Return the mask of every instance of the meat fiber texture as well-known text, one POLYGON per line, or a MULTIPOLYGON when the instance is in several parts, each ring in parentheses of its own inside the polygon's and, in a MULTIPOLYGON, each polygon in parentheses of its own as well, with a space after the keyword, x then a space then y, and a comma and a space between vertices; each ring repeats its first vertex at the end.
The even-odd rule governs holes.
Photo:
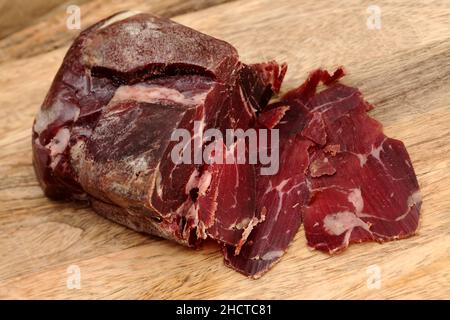
MULTIPOLYGON (((148 14, 123 12, 101 21, 82 32, 69 49, 34 122, 32 139, 34 168, 41 186, 47 196, 54 199, 87 200, 98 214, 137 231, 163 237, 191 247, 197 247, 208 238, 217 241, 223 248, 226 264, 248 276, 258 278, 280 259, 303 221, 309 246, 332 253, 343 249, 353 242, 390 240, 410 236, 416 231, 421 201, 418 185, 409 157, 402 142, 384 137, 380 124, 365 114, 372 107, 363 100, 360 92, 337 82, 344 72, 340 68, 331 76, 323 70, 316 70, 303 85, 287 93, 278 102, 267 105, 274 94, 278 94, 287 66, 271 62, 248 65, 241 62, 236 50, 229 44, 171 21, 148 14), (279 153, 279 171, 273 175, 263 175, 259 164, 175 163, 170 157, 177 143, 171 139, 175 129, 183 129, 192 139, 191 152, 195 154, 194 145, 199 144, 202 151, 218 141, 207 141, 198 134, 213 128, 225 134, 226 129, 278 129, 280 142, 277 150, 259 143, 257 148, 279 153), (316 94, 316 86, 322 81, 328 88, 316 94)), ((234 145, 223 150, 235 156, 234 145)))

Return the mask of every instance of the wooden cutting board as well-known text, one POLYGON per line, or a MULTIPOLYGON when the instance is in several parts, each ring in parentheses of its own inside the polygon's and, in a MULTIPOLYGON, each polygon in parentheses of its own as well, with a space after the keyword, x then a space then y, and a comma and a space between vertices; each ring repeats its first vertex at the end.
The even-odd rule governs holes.
MULTIPOLYGON (((35 178, 31 163, 31 127, 33 119, 61 62, 67 46, 55 49, 32 48, 32 41, 28 46, 40 54, 18 59, 7 53, 8 58, 0 64, 0 298, 265 298, 450 298, 450 3, 446 1, 377 1, 381 14, 381 29, 371 29, 367 27, 369 1, 347 1, 343 3, 314 0, 252 1, 241 0, 174 17, 176 21, 230 42, 238 48, 244 62, 253 62, 273 59, 290 64, 283 90, 291 88, 303 81, 310 70, 320 66, 331 69, 342 63, 349 73, 342 82, 361 88, 366 98, 377 107, 370 113, 384 124, 387 135, 404 141, 412 159, 420 184, 424 199, 420 226, 417 235, 409 239, 382 244, 370 243, 352 246, 342 254, 332 256, 307 249, 302 228, 281 262, 259 280, 250 280, 224 266, 219 250, 212 244, 197 252, 166 241, 139 234, 99 217, 87 206, 66 202, 53 202, 44 197, 35 178), (71 283, 79 270, 80 288, 68 289, 67 282, 71 283)), ((105 11, 99 10, 96 18, 100 19, 105 11)), ((96 16, 96 11, 89 11, 89 17, 96 16)), ((26 44, 26 38, 16 46, 26 44)))

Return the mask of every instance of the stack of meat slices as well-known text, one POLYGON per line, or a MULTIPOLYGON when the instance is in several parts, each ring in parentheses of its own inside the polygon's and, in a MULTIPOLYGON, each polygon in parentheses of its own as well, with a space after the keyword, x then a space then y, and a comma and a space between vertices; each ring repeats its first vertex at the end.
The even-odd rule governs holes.
POLYGON ((234 255, 232 247, 225 248, 225 260, 227 264, 247 275, 258 277, 279 260, 294 237, 302 221, 309 246, 331 254, 343 250, 351 243, 370 241, 380 242, 408 237, 414 234, 418 225, 421 197, 416 177, 403 142, 384 136, 380 123, 366 115, 373 107, 364 100, 359 89, 346 86, 337 81, 344 75, 344 69, 338 68, 333 75, 320 69, 311 73, 307 81, 299 87, 286 93, 279 102, 267 106, 258 118, 260 123, 268 128, 280 129, 280 171, 274 176, 257 176, 256 209, 265 213, 266 220, 255 228, 238 255, 234 255), (321 81, 327 87, 319 93, 315 92, 321 81))

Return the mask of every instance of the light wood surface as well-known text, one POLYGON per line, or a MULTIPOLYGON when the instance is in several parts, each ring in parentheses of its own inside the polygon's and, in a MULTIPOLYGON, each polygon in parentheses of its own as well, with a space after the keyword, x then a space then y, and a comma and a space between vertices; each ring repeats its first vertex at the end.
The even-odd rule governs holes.
POLYGON ((230 0, 128 0, 50 0, 32 0, 33 5, 42 1, 41 7, 48 8, 45 14, 35 19, 36 23, 31 23, 34 11, 22 10, 24 0, 20 0, 18 5, 10 1, 5 1, 4 10, 0 15, 0 62, 7 62, 13 59, 30 57, 39 54, 51 51, 62 46, 67 45, 79 34, 79 30, 70 30, 65 26, 68 16, 67 11, 68 5, 76 5, 80 8, 81 30, 103 18, 118 12, 130 9, 145 12, 150 12, 162 16, 167 17, 195 11, 225 2, 230 0), (13 30, 28 23, 26 27, 1 40, 1 30, 13 30), (52 2, 59 2, 58 6, 51 10, 52 2))
MULTIPOLYGON (((29 25, 33 24, 48 13, 53 11, 56 7, 62 4, 67 6, 67 0, 17 0, 13 1, 7 0, 0 0, 0 39, 5 37, 29 25)), ((80 4, 88 0, 72 0, 71 4, 80 4)))
POLYGON ((0 298, 223 298, 228 299, 251 298, 362 298, 450 298, 450 11, 450 1, 376 1, 382 12, 380 30, 369 30, 366 25, 368 1, 272 1, 240 0, 177 16, 174 20, 228 41, 237 47, 244 61, 253 62, 275 58, 289 64, 284 90, 299 84, 310 70, 320 66, 332 69, 336 65, 344 65, 349 73, 342 82, 361 88, 367 99, 377 107, 370 113, 383 123, 387 134, 404 141, 412 159, 424 198, 421 221, 417 235, 409 239, 382 244, 370 243, 352 246, 342 254, 332 256, 308 250, 302 228, 279 264, 259 280, 250 280, 223 265, 221 255, 214 244, 207 244, 203 250, 194 251, 167 241, 139 234, 101 218, 84 205, 67 202, 53 202, 45 198, 36 181, 31 164, 31 127, 33 119, 61 62, 67 46, 25 58, 9 57, 0 67, 0 298), (81 289, 67 289, 68 268, 72 265, 80 267, 81 289), (381 282, 379 289, 366 285, 374 265, 379 268, 381 282))

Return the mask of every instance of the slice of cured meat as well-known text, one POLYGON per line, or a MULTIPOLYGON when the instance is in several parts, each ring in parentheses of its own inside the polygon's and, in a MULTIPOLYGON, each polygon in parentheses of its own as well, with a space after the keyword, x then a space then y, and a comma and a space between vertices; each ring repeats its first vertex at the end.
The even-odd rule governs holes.
POLYGON ((310 150, 311 160, 307 176, 312 201, 304 209, 304 227, 309 246, 330 253, 341 251, 351 243, 374 240, 380 242, 408 237, 414 234, 418 226, 421 197, 417 180, 408 154, 402 142, 385 136, 380 123, 367 115, 367 111, 374 108, 364 100, 358 89, 345 86, 336 82, 309 100, 306 107, 311 114, 320 116, 321 122, 316 121, 316 116, 311 117, 305 127, 310 128, 306 132, 323 131, 326 143, 317 143, 317 139, 307 136, 318 144, 310 150))
MULTIPOLYGON (((302 130, 305 126, 308 116, 308 110, 301 105, 291 105, 282 99, 282 101, 268 106, 258 117, 260 127, 277 130, 279 135, 279 149, 275 150, 269 145, 259 144, 259 148, 268 148, 270 152, 279 152, 279 168, 277 173, 273 175, 261 175, 259 166, 257 169, 256 188, 256 210, 266 219, 254 228, 240 252, 236 254, 235 248, 230 246, 224 247, 224 255, 226 264, 244 274, 249 275, 254 278, 258 278, 279 260, 296 234, 302 222, 302 210, 308 204, 310 196, 306 175, 310 162, 309 149, 314 146, 314 142, 302 136, 302 130)), ((306 101, 313 95, 308 82, 296 90, 296 97, 306 101)))
POLYGON ((229 246, 224 248, 226 264, 245 274, 258 278, 281 258, 303 220, 308 246, 331 253, 345 249, 350 243, 368 241, 385 241, 407 237, 414 234, 418 225, 421 198, 417 181, 410 159, 402 142, 386 137, 379 122, 369 117, 366 112, 374 108, 364 100, 359 90, 336 82, 345 73, 340 67, 331 75, 320 69, 313 72, 303 85, 286 93, 280 102, 268 106, 259 116, 259 122, 264 126, 278 129, 280 133, 280 170, 275 176, 257 176, 256 209, 265 212, 265 221, 256 226, 238 255, 234 252, 234 248, 229 246), (320 82, 328 86, 323 91, 315 93, 320 82))

